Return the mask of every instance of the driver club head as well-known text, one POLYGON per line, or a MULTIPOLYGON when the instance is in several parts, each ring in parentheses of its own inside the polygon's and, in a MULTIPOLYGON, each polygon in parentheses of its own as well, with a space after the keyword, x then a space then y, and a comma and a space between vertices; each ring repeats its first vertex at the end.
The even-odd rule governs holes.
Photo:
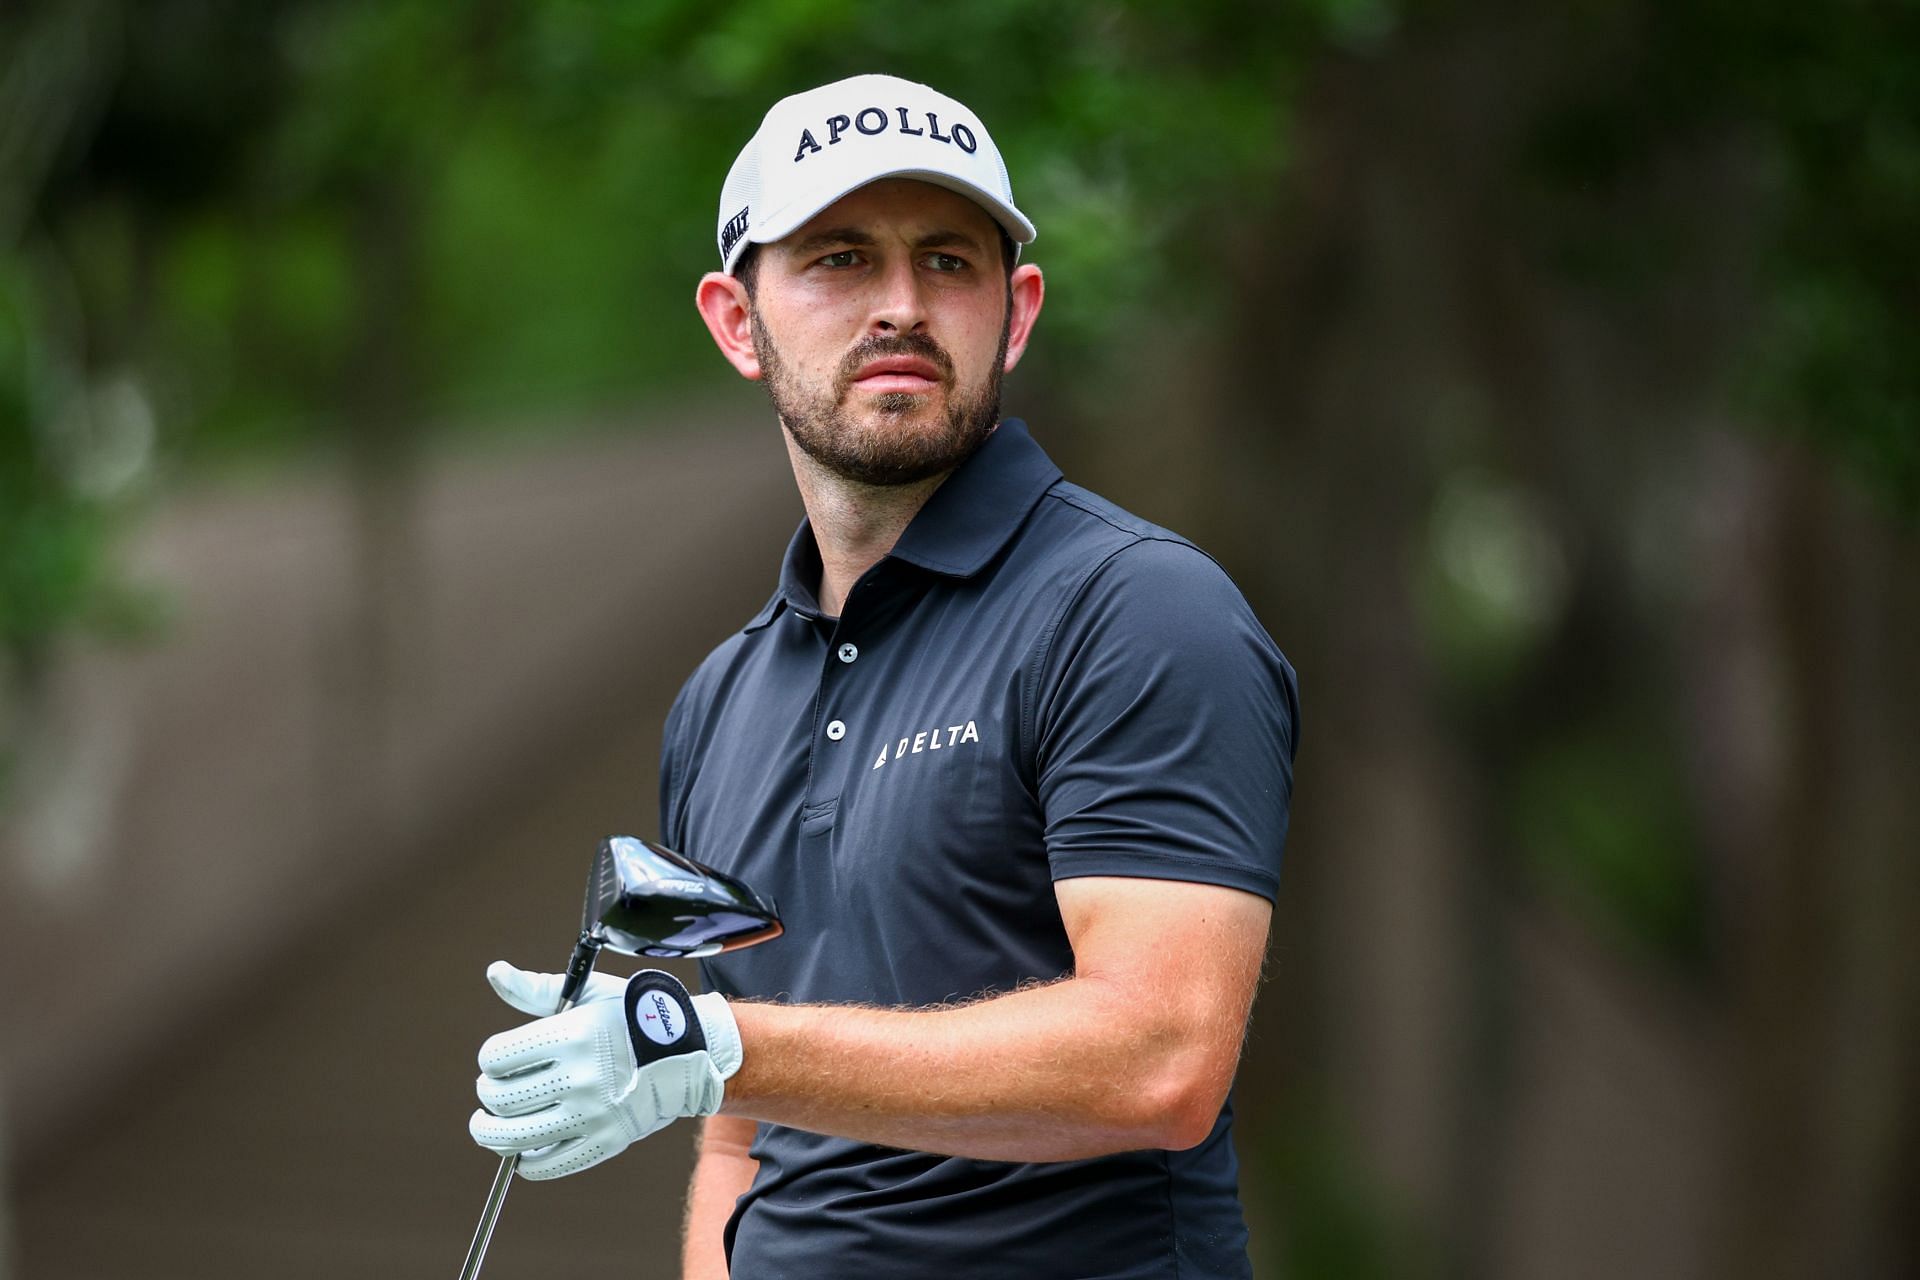
POLYGON ((775 905, 736 879, 652 841, 628 836, 612 836, 601 841, 594 856, 583 912, 582 933, 623 954, 662 959, 699 958, 764 942, 779 936, 783 930, 775 905))

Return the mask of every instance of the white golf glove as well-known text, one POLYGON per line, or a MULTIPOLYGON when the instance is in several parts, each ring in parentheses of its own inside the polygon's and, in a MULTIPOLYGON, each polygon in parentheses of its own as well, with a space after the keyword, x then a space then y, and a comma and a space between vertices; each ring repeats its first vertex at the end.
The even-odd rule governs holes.
MULTIPOLYGON (((724 1081, 737 1072, 743 1056, 736 1024, 724 998, 714 992, 693 996, 672 974, 647 969, 626 980, 592 974, 575 1007, 489 1038, 481 1047, 476 1092, 483 1108, 473 1113, 468 1127, 475 1142, 499 1154, 522 1153, 518 1172, 531 1180, 549 1179, 581 1171, 609 1158, 676 1119, 714 1114, 722 1102, 724 1081)), ((488 967, 487 978, 503 1001, 529 1014, 545 1014, 557 1007, 563 975, 525 972, 498 960, 488 967)))

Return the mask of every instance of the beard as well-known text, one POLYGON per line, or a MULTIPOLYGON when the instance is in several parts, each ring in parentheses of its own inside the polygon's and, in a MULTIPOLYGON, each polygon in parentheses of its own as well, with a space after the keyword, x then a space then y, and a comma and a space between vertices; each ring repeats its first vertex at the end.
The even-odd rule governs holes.
POLYGON ((972 391, 955 386, 953 361, 939 344, 928 335, 911 333, 865 338, 846 354, 827 389, 810 388, 783 360, 756 311, 751 317, 751 332, 766 391, 782 423, 802 451, 821 466, 847 480, 882 488, 911 484, 953 470, 978 448, 998 424, 1002 379, 1010 329, 1010 310, 984 384, 972 391), (933 363, 948 391, 945 414, 936 422, 919 427, 908 420, 927 412, 927 396, 917 393, 896 392, 870 397, 874 423, 862 423, 847 411, 847 399, 860 368, 875 358, 911 356, 933 363))

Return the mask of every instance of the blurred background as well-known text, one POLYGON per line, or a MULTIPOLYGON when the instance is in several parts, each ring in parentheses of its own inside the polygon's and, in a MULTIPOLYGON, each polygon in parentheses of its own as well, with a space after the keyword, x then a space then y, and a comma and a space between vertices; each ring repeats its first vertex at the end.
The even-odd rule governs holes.
MULTIPOLYGON (((852 0, 11 0, 0 16, 0 1275, 11 1279, 452 1274, 493 1169, 465 1138, 475 1046, 503 1020, 480 976, 488 959, 560 963, 595 840, 655 830, 657 728, 685 672, 766 598, 799 507, 765 402, 713 353, 691 307, 726 166, 777 96, 869 69, 924 79, 975 107, 1003 147, 1050 283, 1048 311, 1005 400, 1074 478, 1208 546, 1234 575, 1302 674, 1305 741, 1270 964, 1238 1090, 1244 1192, 1261 1277, 1895 1277, 1920 1274, 1920 8, 1909 1, 1219 0, 883 5, 852 0)), ((487 1274, 533 1276, 580 1264, 665 1276, 690 1152, 677 1129, 609 1167, 512 1194, 487 1274)))

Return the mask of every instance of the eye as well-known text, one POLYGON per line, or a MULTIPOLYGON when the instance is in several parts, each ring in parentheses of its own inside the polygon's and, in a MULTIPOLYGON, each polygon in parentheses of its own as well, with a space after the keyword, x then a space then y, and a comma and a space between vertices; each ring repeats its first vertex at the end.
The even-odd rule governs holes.
POLYGON ((951 273, 965 271, 969 265, 966 260, 955 255, 937 252, 929 255, 926 261, 929 267, 938 272, 951 273))
POLYGON ((853 250, 842 250, 827 255, 819 260, 819 265, 834 268, 851 267, 857 263, 857 252, 853 250))

